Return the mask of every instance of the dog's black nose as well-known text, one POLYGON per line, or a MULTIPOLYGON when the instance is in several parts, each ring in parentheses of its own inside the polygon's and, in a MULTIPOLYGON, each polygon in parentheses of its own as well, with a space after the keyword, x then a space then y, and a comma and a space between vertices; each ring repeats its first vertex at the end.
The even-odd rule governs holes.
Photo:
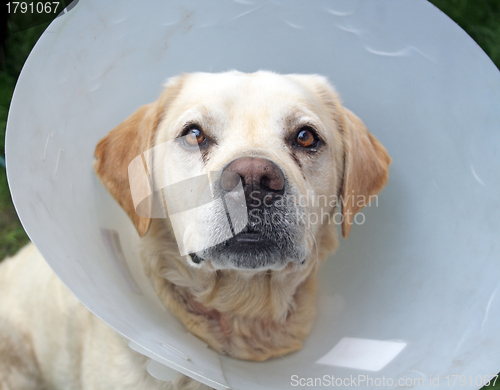
POLYGON ((221 177, 221 185, 224 191, 231 191, 237 186, 240 178, 245 192, 247 203, 252 203, 250 200, 262 199, 266 198, 266 201, 271 200, 277 195, 281 195, 284 191, 285 181, 284 175, 279 167, 271 161, 260 158, 246 157, 235 160, 228 165, 224 170, 221 177))

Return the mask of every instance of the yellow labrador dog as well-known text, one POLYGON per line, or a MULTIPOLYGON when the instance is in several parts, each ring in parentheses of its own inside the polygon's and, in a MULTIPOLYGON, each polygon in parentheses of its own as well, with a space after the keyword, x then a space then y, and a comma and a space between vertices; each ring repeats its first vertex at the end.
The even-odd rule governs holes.
MULTIPOLYGON (((180 319, 187 329, 221 353, 242 359, 261 361, 300 349, 314 321, 317 272, 320 264, 337 246, 335 222, 340 222, 343 236, 347 239, 355 215, 387 182, 390 159, 385 149, 354 114, 342 106, 337 95, 324 77, 316 75, 281 75, 263 71, 247 74, 234 71, 220 74, 194 73, 169 79, 160 97, 151 104, 141 107, 100 141, 95 150, 95 171, 103 184, 128 215, 142 238, 142 259, 144 268, 163 304, 180 319), (158 200, 164 204, 171 218, 155 218, 150 205, 142 208, 135 183, 134 161, 148 171, 149 181, 159 183, 158 200), (178 181, 183 178, 210 177, 210 200, 224 198, 226 202, 202 202, 203 184, 192 179, 184 190, 170 191, 163 187, 166 174, 178 181), (205 205, 181 221, 171 211, 175 208, 182 209, 184 202, 205 205), (229 202, 238 200, 237 219, 229 202)), ((33 246, 28 246, 14 257, 4 261, 0 269, 0 389, 134 389, 201 389, 206 387, 181 374, 171 383, 154 380, 146 371, 147 359, 128 348, 127 341, 86 310, 51 272, 33 246)))

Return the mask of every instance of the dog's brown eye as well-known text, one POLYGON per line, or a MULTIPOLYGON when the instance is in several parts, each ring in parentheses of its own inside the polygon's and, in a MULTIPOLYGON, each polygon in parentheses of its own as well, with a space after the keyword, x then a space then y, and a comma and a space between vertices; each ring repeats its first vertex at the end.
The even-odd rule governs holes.
POLYGON ((296 136, 295 141, 297 145, 306 148, 310 148, 315 147, 318 141, 316 136, 313 130, 309 127, 302 127, 298 132, 296 136))
POLYGON ((186 143, 190 146, 199 146, 203 145, 206 141, 206 138, 203 132, 198 126, 199 125, 190 125, 189 127, 185 129, 182 135, 182 136, 186 136, 185 141, 186 139, 186 143))

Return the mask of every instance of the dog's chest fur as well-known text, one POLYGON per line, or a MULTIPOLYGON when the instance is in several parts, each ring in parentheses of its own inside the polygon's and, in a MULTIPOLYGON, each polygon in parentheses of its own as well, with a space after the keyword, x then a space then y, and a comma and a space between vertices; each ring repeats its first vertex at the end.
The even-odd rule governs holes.
POLYGON ((317 268, 328 253, 336 247, 337 242, 334 230, 324 231, 327 236, 321 238, 329 244, 314 260, 308 263, 308 270, 289 267, 288 271, 274 272, 270 270, 257 273, 238 270, 219 270, 215 272, 207 271, 186 266, 180 257, 169 230, 159 221, 153 221, 150 233, 144 240, 143 253, 146 271, 154 286, 156 292, 163 304, 181 320, 188 330, 206 342, 216 351, 238 358, 261 361, 300 349, 311 328, 315 312, 317 268))

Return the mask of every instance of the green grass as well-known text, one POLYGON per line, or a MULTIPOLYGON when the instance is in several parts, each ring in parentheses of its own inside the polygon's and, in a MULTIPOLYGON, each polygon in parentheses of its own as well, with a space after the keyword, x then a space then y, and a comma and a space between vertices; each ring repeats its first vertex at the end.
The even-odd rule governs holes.
POLYGON ((0 259, 1 259, 16 252, 21 247, 27 243, 28 238, 18 219, 17 215, 11 201, 10 194, 8 188, 5 170, 0 169, 0 259))
MULTIPOLYGON (((46 24, 10 34, 6 44, 5 60, 0 70, 0 157, 4 158, 5 136, 5 132, 9 106, 17 79, 24 63, 36 42, 47 26, 46 24)), ((13 205, 7 183, 6 174, 4 167, 0 165, 0 260, 7 256, 12 255, 28 242, 28 238, 21 225, 13 205)), ((15 20, 11 22, 15 24, 15 20)))
POLYGON ((431 0, 429 1, 444 12, 460 26, 475 40, 494 62, 499 69, 500 67, 500 1, 496 0, 431 0))

